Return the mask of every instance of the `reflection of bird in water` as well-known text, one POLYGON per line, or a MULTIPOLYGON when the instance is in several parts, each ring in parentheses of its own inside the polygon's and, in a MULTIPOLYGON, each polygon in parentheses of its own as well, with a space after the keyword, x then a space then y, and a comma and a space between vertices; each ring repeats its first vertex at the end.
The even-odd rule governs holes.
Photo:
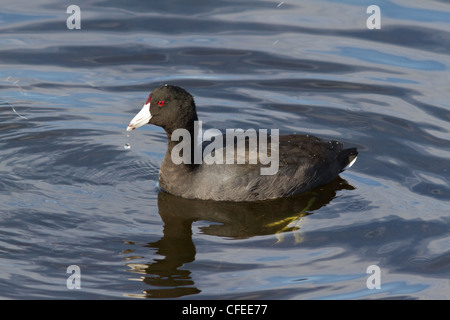
MULTIPOLYGON (((134 264, 131 259, 127 259, 127 265, 133 269, 129 271, 143 275, 142 280, 152 287, 144 292, 144 296, 165 298, 178 297, 200 293, 190 275, 191 271, 185 265, 195 260, 196 251, 192 236, 192 224, 197 221, 210 221, 209 225, 200 227, 201 232, 208 235, 224 237, 235 239, 242 239, 273 234, 277 236, 275 243, 281 242, 285 233, 299 230, 302 217, 309 215, 331 201, 339 190, 355 188, 339 177, 327 185, 294 197, 263 201, 241 203, 191 200, 178 197, 160 191, 158 197, 158 207, 160 216, 164 223, 163 237, 159 240, 145 245, 151 248, 156 248, 156 253, 164 258, 154 260, 147 264, 134 264)), ((301 236, 295 231, 294 236, 297 243, 301 242, 301 236)))

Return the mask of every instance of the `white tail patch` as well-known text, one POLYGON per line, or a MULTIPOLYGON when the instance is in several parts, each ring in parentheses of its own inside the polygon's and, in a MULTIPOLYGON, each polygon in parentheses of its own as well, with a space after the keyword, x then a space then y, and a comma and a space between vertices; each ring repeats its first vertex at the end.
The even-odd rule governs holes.
POLYGON ((345 170, 349 168, 354 164, 357 159, 357 155, 344 169, 345 170))

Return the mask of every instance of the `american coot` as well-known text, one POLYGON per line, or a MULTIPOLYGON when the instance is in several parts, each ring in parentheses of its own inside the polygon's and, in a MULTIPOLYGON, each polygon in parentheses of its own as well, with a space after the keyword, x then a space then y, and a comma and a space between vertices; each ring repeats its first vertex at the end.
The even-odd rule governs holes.
MULTIPOLYGON (((196 133, 198 121, 194 99, 186 90, 176 86, 165 85, 152 92, 141 110, 131 121, 126 131, 130 131, 148 123, 163 127, 168 137, 168 147, 159 172, 159 183, 161 188, 168 193, 186 198, 195 199, 223 201, 252 201, 281 198, 305 192, 330 182, 341 172, 353 164, 358 154, 356 148, 343 149, 343 144, 337 141, 324 142, 317 138, 309 135, 287 135, 267 137, 267 145, 249 148, 250 143, 225 143, 221 151, 216 145, 227 140, 214 138, 216 148, 208 148, 217 161, 222 155, 224 160, 231 146, 234 150, 235 159, 245 147, 245 163, 241 164, 237 161, 232 163, 225 161, 205 162, 205 158, 199 162, 194 155, 198 149, 196 133), (268 174, 262 174, 262 170, 268 163, 262 161, 264 149, 276 163, 276 171, 268 174), (179 148, 183 141, 193 148, 179 148), (180 132, 189 134, 192 139, 187 139, 186 135, 179 135, 180 132), (180 163, 180 153, 184 160, 180 163), (254 161, 255 155, 258 161, 255 165, 254 161)), ((207 144, 203 143, 200 150, 206 150, 207 144)))

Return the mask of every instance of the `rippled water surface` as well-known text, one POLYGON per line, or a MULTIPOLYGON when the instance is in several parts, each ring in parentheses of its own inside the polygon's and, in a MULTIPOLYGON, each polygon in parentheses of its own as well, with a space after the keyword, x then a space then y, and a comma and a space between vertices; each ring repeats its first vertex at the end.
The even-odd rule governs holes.
POLYGON ((366 25, 368 1, 134 1, 73 1, 81 10, 81 30, 69 30, 66 25, 68 4, 52 0, 2 2, 0 17, 0 299, 198 298, 202 299, 450 299, 450 242, 449 129, 450 5, 445 1, 377 1, 381 11, 381 29, 369 30, 366 25), (204 128, 254 128, 279 129, 281 133, 307 133, 326 138, 336 138, 361 151, 356 164, 330 185, 292 199, 242 204, 204 202, 180 199, 159 192, 157 185, 158 172, 166 147, 166 136, 160 127, 145 126, 131 133, 124 131, 153 88, 166 83, 179 85, 193 93, 204 128), (81 289, 68 289, 66 283, 69 265, 77 265, 81 272, 81 289), (380 289, 369 289, 367 268, 372 265, 380 267, 380 289))

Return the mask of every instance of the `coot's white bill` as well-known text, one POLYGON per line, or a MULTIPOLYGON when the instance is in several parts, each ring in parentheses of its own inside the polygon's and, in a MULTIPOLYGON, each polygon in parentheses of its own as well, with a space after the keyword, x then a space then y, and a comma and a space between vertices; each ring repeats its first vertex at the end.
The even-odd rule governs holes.
POLYGON ((152 116, 150 112, 150 102, 146 104, 145 104, 138 114, 133 118, 127 128, 127 132, 138 128, 146 124, 148 124, 152 116))

